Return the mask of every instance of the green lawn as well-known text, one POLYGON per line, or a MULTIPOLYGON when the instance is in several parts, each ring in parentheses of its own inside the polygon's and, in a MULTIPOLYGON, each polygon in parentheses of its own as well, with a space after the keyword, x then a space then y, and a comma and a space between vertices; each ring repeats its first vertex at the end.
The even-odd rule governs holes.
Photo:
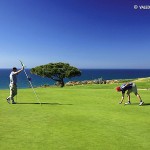
MULTIPOLYGON (((137 98, 131 93, 131 99, 132 105, 126 106, 118 104, 122 94, 115 91, 116 84, 110 85, 99 85, 79 86, 60 88, 39 88, 35 89, 41 101, 42 105, 38 104, 34 95, 31 89, 19 89, 18 91, 17 104, 8 104, 5 99, 9 94, 9 90, 0 90, 0 132, 0 150, 77 150, 149 150, 150 146, 150 118, 149 120, 150 112, 150 90, 138 90, 146 105, 139 107, 137 98)), ((140 88, 147 84, 139 83, 140 88)))

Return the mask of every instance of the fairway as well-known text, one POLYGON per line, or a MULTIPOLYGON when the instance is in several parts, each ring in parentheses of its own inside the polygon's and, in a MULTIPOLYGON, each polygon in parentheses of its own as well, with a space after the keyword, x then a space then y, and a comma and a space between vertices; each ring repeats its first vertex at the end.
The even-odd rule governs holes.
POLYGON ((149 120, 150 112, 150 90, 138 90, 145 104, 144 106, 138 106, 138 99, 131 93, 131 99, 132 105, 128 106, 118 104, 122 94, 115 91, 115 85, 92 85, 90 86, 79 86, 60 88, 37 88, 35 89, 42 104, 40 105, 32 92, 32 89, 18 89, 17 104, 8 104, 5 99, 9 94, 9 90, 0 90, 0 99, 0 150, 30 150, 28 149, 36 150, 135 150, 148 150, 150 147, 150 118, 149 120))

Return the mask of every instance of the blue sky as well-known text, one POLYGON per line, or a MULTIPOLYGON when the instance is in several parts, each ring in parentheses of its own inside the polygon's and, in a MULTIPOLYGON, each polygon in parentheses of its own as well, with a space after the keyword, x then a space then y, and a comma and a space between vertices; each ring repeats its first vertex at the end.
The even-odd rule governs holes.
POLYGON ((150 9, 145 9, 140 6, 150 6, 149 0, 73 0, 0 0, 0 68, 10 68, 14 66, 20 67, 19 60, 22 60, 26 65, 29 68, 53 62, 65 62, 70 64, 79 68, 136 68, 150 68, 150 9))

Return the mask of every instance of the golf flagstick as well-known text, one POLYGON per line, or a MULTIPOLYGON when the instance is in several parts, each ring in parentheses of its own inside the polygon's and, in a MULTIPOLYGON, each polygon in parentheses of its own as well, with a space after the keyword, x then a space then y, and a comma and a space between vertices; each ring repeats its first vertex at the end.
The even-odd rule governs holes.
MULTIPOLYGON (((24 67, 24 70, 24 72, 27 78, 32 89, 35 95, 37 101, 41 104, 41 103, 35 91, 31 82, 31 80, 29 76, 27 74, 24 67)), ((23 61, 19 60, 23 68, 24 66, 25 67, 25 65, 21 62, 23 61)))

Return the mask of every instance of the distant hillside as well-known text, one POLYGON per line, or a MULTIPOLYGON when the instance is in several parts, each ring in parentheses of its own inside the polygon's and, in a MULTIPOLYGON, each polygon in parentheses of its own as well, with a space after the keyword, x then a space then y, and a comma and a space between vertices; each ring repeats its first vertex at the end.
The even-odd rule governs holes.
POLYGON ((149 82, 150 81, 150 77, 146 77, 148 78, 139 78, 132 81, 134 82, 149 82))

